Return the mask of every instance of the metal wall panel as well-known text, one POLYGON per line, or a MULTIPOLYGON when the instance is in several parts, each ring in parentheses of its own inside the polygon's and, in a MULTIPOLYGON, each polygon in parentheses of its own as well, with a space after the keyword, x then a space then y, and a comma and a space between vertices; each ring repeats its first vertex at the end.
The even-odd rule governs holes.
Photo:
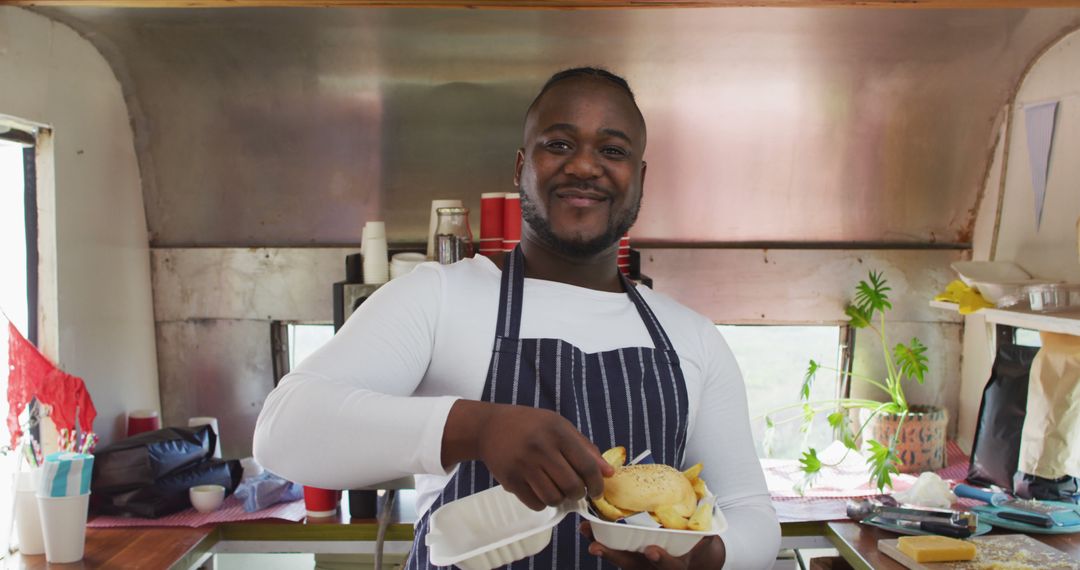
POLYGON ((1080 24, 1080 9, 906 10, 744 8, 576 11, 389 9, 165 9, 49 8, 41 11, 73 26, 98 47, 116 70, 131 110, 153 246, 356 244, 365 219, 386 219, 391 241, 422 241, 431 198, 460 197, 476 208, 480 192, 509 190, 523 111, 546 75, 570 65, 602 64, 629 77, 650 126, 645 206, 632 235, 640 241, 725 242, 970 242, 974 213, 1001 111, 1024 68, 1054 37, 1080 24))

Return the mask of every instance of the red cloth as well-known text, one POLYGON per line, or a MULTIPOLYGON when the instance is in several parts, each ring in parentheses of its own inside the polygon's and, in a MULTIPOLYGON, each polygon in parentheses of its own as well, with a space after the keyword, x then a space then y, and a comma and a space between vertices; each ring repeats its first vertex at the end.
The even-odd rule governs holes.
POLYGON ((81 378, 69 374, 57 368, 28 341, 23 337, 15 326, 9 322, 9 375, 8 394, 9 412, 7 424, 11 433, 11 446, 15 448, 21 435, 18 417, 33 398, 50 407, 49 415, 58 429, 67 429, 73 432, 77 420, 82 432, 92 431, 92 425, 96 415, 96 410, 81 378))

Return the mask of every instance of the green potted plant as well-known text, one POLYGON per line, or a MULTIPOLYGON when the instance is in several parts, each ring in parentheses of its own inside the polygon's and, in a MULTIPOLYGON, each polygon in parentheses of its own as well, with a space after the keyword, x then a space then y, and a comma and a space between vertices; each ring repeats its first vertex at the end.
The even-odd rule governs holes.
POLYGON ((881 490, 891 486, 892 476, 901 471, 909 472, 944 467, 944 446, 945 410, 911 407, 905 395, 904 383, 913 380, 923 384, 928 370, 926 348, 917 338, 890 347, 886 326, 886 312, 893 307, 887 295, 891 290, 882 274, 871 270, 867 280, 860 281, 856 288, 854 302, 845 308, 851 327, 872 331, 880 346, 887 376, 879 380, 859 373, 838 370, 810 359, 802 384, 799 403, 775 409, 766 414, 766 450, 773 429, 778 424, 802 420, 802 432, 808 437, 814 417, 825 413, 836 438, 847 448, 842 458, 834 463, 826 463, 819 457, 817 449, 808 446, 798 461, 805 476, 801 487, 811 486, 823 467, 837 465, 851 452, 860 450, 860 440, 870 468, 870 481, 881 490), (829 370, 871 387, 883 395, 883 401, 858 398, 840 398, 810 401, 811 388, 818 371, 829 370), (909 419, 925 425, 905 426, 909 419), (857 418, 850 417, 852 411, 862 412, 857 418), (927 444, 938 449, 926 452, 927 444))

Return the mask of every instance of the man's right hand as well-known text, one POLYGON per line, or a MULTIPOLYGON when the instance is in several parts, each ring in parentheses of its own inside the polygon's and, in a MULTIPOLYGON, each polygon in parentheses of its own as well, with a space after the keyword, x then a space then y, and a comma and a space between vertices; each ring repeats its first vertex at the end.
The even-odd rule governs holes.
POLYGON ((602 493, 604 477, 613 475, 614 470, 603 458, 599 450, 566 419, 550 410, 521 406, 462 400, 458 400, 451 409, 444 431, 442 453, 443 464, 449 469, 454 464, 469 460, 482 460, 497 481, 533 510, 541 510, 547 505, 556 506, 567 500, 578 500, 585 496, 596 497, 602 493))

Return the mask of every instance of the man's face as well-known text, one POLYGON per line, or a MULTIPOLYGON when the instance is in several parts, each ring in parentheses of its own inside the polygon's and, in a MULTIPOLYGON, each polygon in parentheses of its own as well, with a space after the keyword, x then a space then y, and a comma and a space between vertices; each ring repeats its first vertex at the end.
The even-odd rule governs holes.
POLYGON ((635 221, 641 201, 645 166, 642 157, 645 146, 645 128, 639 113, 627 94, 606 80, 595 78, 573 78, 556 83, 542 96, 526 120, 524 147, 518 152, 514 184, 522 190, 522 213, 532 237, 560 252, 574 256, 593 256, 614 245, 635 221))

